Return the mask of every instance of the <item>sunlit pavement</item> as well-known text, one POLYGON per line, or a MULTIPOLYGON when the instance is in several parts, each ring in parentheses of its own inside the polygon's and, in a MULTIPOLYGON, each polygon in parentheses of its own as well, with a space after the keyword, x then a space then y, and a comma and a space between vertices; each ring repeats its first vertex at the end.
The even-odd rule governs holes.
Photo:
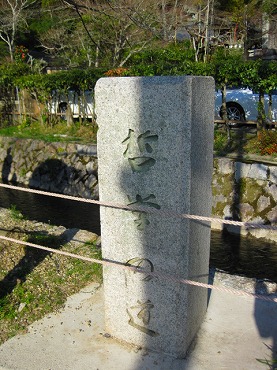
POLYGON ((277 346, 277 303, 257 300, 251 297, 241 297, 225 292, 212 291, 206 317, 199 332, 194 347, 186 359, 175 359, 170 356, 149 351, 120 343, 105 333, 104 324, 103 288, 95 284, 91 284, 77 294, 69 298, 65 306, 61 311, 49 315, 30 326, 27 334, 17 336, 4 343, 0 348, 0 369, 29 370, 83 370, 88 369, 97 370, 144 370, 148 369, 167 370, 187 369, 192 370, 220 369, 245 370, 263 369, 264 365, 259 360, 272 360, 272 348, 277 346))

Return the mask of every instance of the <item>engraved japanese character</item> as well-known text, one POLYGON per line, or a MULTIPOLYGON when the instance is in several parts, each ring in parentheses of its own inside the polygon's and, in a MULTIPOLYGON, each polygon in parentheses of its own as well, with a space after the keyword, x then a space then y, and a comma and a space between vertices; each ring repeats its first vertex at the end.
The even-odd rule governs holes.
MULTIPOLYGON (((128 206, 136 204, 140 206, 144 206, 144 205, 148 207, 152 207, 158 209, 162 208, 158 205, 159 204, 153 202, 149 202, 149 200, 151 200, 156 199, 155 195, 151 194, 148 196, 144 198, 142 198, 142 196, 138 194, 136 196, 136 201, 134 201, 128 204, 128 206)), ((130 196, 129 199, 130 201, 130 196)))
POLYGON ((127 147, 123 154, 125 158, 127 158, 133 172, 145 172, 149 170, 155 164, 156 160, 149 156, 144 155, 144 152, 151 153, 153 152, 152 143, 158 140, 158 135, 152 135, 149 130, 141 134, 137 138, 133 129, 129 129, 129 133, 126 139, 124 139, 122 143, 127 145, 127 147), (141 155, 138 155, 138 151, 141 155))
POLYGON ((135 221, 134 219, 135 225, 136 225, 138 230, 143 231, 147 225, 148 226, 150 223, 150 221, 148 219, 146 214, 142 212, 138 214, 138 217, 135 221))
POLYGON ((126 310, 128 315, 130 319, 129 318, 128 324, 141 331, 142 332, 147 334, 153 337, 158 335, 160 334, 152 330, 147 327, 148 326, 150 322, 151 316, 150 310, 151 310, 155 307, 149 299, 145 302, 140 302, 138 299, 137 304, 138 305, 132 306, 126 310))
MULTIPOLYGON (((148 259, 144 258, 136 257, 127 261, 126 264, 128 266, 133 266, 138 268, 139 269, 143 269, 143 271, 144 271, 154 272, 154 266, 152 262, 148 259)), ((147 275, 141 280, 144 281, 149 281, 154 278, 150 275, 147 275)))
MULTIPOLYGON (((142 206, 146 206, 152 208, 160 209, 162 207, 156 203, 149 201, 150 200, 156 199, 155 195, 151 194, 143 199, 141 195, 137 194, 136 197, 136 201, 134 201, 128 204, 128 206, 138 204, 136 205, 142 206)), ((146 213, 147 212, 142 211, 140 212, 136 211, 137 214, 138 212, 138 218, 134 221, 139 231, 140 230, 144 230, 145 226, 149 225, 151 223, 150 222, 146 213)), ((129 200, 131 200, 129 196, 129 200)))
POLYGON ((138 138, 138 145, 141 153, 142 153, 146 150, 148 153, 152 153, 153 151, 151 144, 157 141, 158 140, 158 136, 157 135, 153 135, 149 132, 151 131, 149 130, 144 133, 139 135, 138 138))

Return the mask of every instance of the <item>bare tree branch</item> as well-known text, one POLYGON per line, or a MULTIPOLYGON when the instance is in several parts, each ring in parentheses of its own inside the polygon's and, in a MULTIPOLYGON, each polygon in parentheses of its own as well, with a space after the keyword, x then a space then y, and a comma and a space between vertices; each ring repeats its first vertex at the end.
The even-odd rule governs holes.
MULTIPOLYGON (((68 0, 64 0, 64 3, 68 3, 73 7, 81 21, 82 24, 89 38, 93 44, 97 47, 99 47, 98 43, 94 41, 94 40, 91 35, 84 21, 76 3, 73 1, 68 0)), ((101 48, 98 49, 101 51, 101 48)))

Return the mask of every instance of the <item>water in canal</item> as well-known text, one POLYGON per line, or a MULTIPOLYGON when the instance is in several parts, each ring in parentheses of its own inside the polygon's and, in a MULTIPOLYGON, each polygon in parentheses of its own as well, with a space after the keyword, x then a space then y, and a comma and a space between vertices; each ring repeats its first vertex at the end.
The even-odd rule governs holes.
MULTIPOLYGON (((249 277, 264 278, 277 282, 277 243, 271 243, 262 241, 258 239, 249 239, 223 232, 212 231, 211 236, 211 242, 210 265, 230 273, 249 277)), ((48 222, 55 225, 62 225, 68 228, 78 228, 91 231, 99 235, 100 231, 99 208, 97 205, 67 200, 2 188, 0 188, 0 207, 7 208, 14 204, 28 219, 44 222, 48 222)))

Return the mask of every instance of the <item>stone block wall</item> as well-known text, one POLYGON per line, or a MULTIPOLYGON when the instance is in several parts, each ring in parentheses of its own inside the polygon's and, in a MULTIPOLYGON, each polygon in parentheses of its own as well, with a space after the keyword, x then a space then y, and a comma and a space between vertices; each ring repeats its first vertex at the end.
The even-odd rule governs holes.
MULTIPOLYGON (((277 225, 277 166, 260 163, 245 163, 226 158, 214 158, 214 168, 212 188, 213 188, 213 206, 212 215, 224 219, 232 219, 260 224, 266 224, 277 225)), ((272 239, 272 234, 276 235, 276 231, 260 230, 256 229, 248 232, 257 237, 263 237, 268 239, 272 239)), ((242 233, 248 233, 244 229, 242 233)))
POLYGON ((98 199, 97 161, 96 145, 82 145, 74 143, 46 143, 42 141, 0 137, 0 174, 2 182, 9 182, 47 191, 61 193, 93 199, 98 199))

